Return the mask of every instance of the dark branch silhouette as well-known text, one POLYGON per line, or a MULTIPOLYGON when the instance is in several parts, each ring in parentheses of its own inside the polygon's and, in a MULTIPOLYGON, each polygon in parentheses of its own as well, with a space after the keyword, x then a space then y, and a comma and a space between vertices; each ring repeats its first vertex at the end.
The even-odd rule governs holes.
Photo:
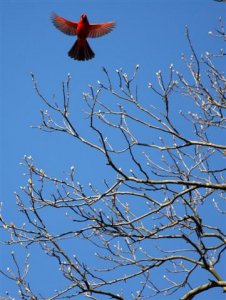
MULTIPOLYGON (((72 299, 81 296, 92 299, 148 299, 158 294, 169 295, 175 294, 182 300, 192 299, 197 295, 214 288, 226 290, 226 282, 218 267, 221 263, 226 246, 226 237, 223 224, 225 193, 225 165, 218 163, 225 161, 226 147, 218 137, 223 137, 226 125, 225 120, 226 99, 225 94, 226 81, 224 73, 217 67, 219 60, 223 60, 225 55, 223 51, 213 54, 207 52, 200 57, 195 50, 187 28, 186 35, 191 55, 181 57, 187 69, 183 74, 172 65, 169 68, 169 74, 164 76, 160 70, 156 74, 156 83, 149 83, 149 97, 138 90, 136 82, 139 65, 130 77, 121 68, 113 75, 104 68, 105 80, 96 87, 90 86, 89 92, 83 94, 88 118, 87 134, 83 135, 80 127, 70 108, 70 89, 71 79, 70 74, 63 86, 62 102, 51 101, 41 92, 37 80, 32 73, 32 78, 35 90, 45 107, 41 112, 41 121, 37 128, 46 132, 62 133, 71 137, 75 143, 82 143, 103 158, 103 168, 107 168, 109 174, 103 181, 101 187, 91 183, 88 185, 77 182, 77 170, 73 165, 64 179, 56 177, 38 167, 31 156, 25 156, 23 163, 26 170, 27 182, 16 195, 18 209, 24 220, 21 225, 17 220, 7 221, 4 217, 4 210, 0 218, 2 230, 10 234, 4 242, 7 247, 23 247, 32 253, 33 246, 40 245, 39 250, 55 261, 56 269, 64 280, 64 288, 56 287, 52 294, 42 289, 38 292, 34 282, 29 281, 29 254, 25 260, 24 266, 20 265, 16 252, 12 254, 12 267, 0 271, 6 279, 14 281, 18 287, 20 299, 72 299), (81 256, 81 250, 88 245, 94 257, 81 256), (57 223, 63 225, 54 227, 49 220, 54 217, 57 223), (213 219, 208 218, 210 209, 213 219)), ((220 29, 214 32, 209 32, 211 36, 225 40, 224 29, 220 21, 220 29)), ((8 293, 4 299, 12 299, 13 295, 8 293)), ((86 172, 93 172, 92 168, 86 172)))

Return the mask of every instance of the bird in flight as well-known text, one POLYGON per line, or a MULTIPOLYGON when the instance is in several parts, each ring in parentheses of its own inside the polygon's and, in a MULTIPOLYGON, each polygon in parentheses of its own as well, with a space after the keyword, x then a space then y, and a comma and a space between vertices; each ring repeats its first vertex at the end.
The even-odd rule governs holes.
POLYGON ((72 58, 76 60, 82 61, 92 59, 95 55, 87 41, 87 38, 94 38, 102 36, 112 31, 115 26, 115 22, 109 22, 98 24, 90 24, 86 15, 87 14, 82 14, 80 18, 79 22, 74 22, 63 18, 53 13, 52 16, 52 21, 56 28, 68 35, 77 35, 77 39, 71 49, 69 50, 68 55, 72 58))

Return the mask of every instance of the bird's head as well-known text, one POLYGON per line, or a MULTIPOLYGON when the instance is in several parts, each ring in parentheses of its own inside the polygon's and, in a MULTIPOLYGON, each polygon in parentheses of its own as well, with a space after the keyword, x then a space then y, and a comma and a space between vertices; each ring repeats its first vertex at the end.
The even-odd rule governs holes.
POLYGON ((87 22, 88 21, 87 16, 84 12, 81 16, 81 21, 83 22, 87 22))

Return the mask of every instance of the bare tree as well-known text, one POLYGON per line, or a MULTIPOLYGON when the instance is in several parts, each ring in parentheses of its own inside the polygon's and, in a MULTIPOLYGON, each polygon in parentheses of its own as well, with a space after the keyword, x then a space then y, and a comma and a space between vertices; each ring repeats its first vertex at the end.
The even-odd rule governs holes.
MULTIPOLYGON (((192 299, 199 294, 213 288, 220 288, 226 293, 226 280, 219 270, 224 254, 226 237, 224 231, 224 192, 226 188, 224 176, 226 147, 218 137, 222 137, 225 126, 224 112, 226 107, 225 87, 226 79, 219 66, 225 55, 223 49, 214 55, 207 52, 200 57, 193 48, 188 29, 185 30, 191 54, 181 56, 187 70, 183 74, 170 65, 168 79, 164 78, 161 71, 156 73, 156 84, 148 83, 149 96, 140 96, 136 84, 136 78, 139 66, 135 68, 134 74, 130 77, 121 69, 116 71, 117 81, 105 68, 106 81, 98 83, 97 89, 90 85, 90 92, 82 94, 86 103, 89 126, 88 138, 80 134, 79 129, 70 111, 70 74, 63 86, 63 102, 59 103, 49 100, 41 93, 34 75, 32 77, 35 89, 46 107, 41 113, 41 124, 37 127, 46 132, 60 132, 85 145, 102 156, 105 161, 103 168, 108 168, 109 174, 100 187, 90 184, 86 186, 76 181, 76 169, 72 166, 67 177, 63 179, 53 177, 36 165, 32 158, 27 155, 24 159, 28 180, 21 193, 16 194, 18 208, 24 219, 23 225, 16 224, 16 220, 10 223, 1 216, 1 227, 10 234, 5 244, 13 246, 18 245, 29 249, 36 244, 50 259, 56 260, 56 272, 59 268, 64 280, 64 288, 55 290, 51 295, 45 295, 45 291, 33 291, 34 281, 28 279, 29 253, 23 267, 19 264, 15 253, 11 252, 14 267, 0 271, 4 276, 18 284, 20 299, 68 299, 82 296, 92 299, 148 299, 162 293, 165 297, 174 293, 182 300, 192 299), (93 251, 93 262, 77 253, 77 249, 87 244, 93 251), (65 222, 69 229, 62 230, 62 226, 57 233, 48 216, 56 214, 58 222, 65 222)), ((223 26, 220 21, 220 29, 209 34, 224 41, 226 37, 223 26)), ((9 293, 4 299, 14 299, 9 293)))

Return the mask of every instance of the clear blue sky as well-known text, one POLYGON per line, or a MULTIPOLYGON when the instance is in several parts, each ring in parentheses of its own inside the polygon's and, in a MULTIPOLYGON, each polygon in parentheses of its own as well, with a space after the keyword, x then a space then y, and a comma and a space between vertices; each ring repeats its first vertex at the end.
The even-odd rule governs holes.
MULTIPOLYGON (((83 113, 85 106, 82 99, 82 92, 88 91, 88 84, 96 84, 97 80, 104 78, 102 67, 105 66, 113 76, 116 69, 122 67, 125 72, 131 73, 137 64, 141 65, 137 83, 144 86, 153 79, 156 72, 160 69, 167 72, 171 62, 180 69, 181 65, 180 56, 182 52, 188 52, 188 47, 185 37, 185 25, 189 26, 193 42, 198 53, 211 50, 214 46, 207 32, 217 27, 217 20, 219 16, 225 16, 225 5, 211 0, 91 0, 60 0, 56 1, 44 0, 40 1, 28 0, 0 0, 0 101, 1 105, 0 138, 1 147, 0 152, 1 169, 0 198, 4 203, 4 208, 10 219, 16 216, 15 198, 13 192, 19 190, 19 186, 24 184, 23 169, 19 164, 25 154, 32 155, 38 165, 56 176, 63 176, 63 172, 74 164, 79 171, 79 181, 86 183, 95 180, 88 167, 99 168, 100 158, 95 158, 82 146, 78 144, 74 145, 68 138, 54 134, 46 134, 29 127, 39 123, 39 111, 45 107, 35 94, 32 84, 30 73, 34 73, 41 89, 44 94, 50 97, 55 93, 57 98, 61 98, 61 82, 66 79, 68 73, 72 75, 71 92, 73 99, 72 107, 81 129, 85 132, 85 125, 86 120, 83 113), (96 56, 93 60, 84 62, 75 61, 66 56, 76 37, 67 36, 55 29, 50 20, 52 11, 68 19, 77 21, 82 13, 86 13, 91 24, 95 23, 116 20, 117 26, 113 32, 99 39, 90 39, 89 42, 96 56)), ((0 276, 1 290, 8 289, 8 283, 0 276)), ((208 299, 204 295, 196 298, 198 300, 208 299)), ((4 253, 5 265, 8 259, 7 253, 4 253)), ((100 171, 99 179, 105 174, 100 171)), ((214 291, 214 297, 221 295, 214 291)), ((38 272, 33 276, 40 276, 38 272)))

